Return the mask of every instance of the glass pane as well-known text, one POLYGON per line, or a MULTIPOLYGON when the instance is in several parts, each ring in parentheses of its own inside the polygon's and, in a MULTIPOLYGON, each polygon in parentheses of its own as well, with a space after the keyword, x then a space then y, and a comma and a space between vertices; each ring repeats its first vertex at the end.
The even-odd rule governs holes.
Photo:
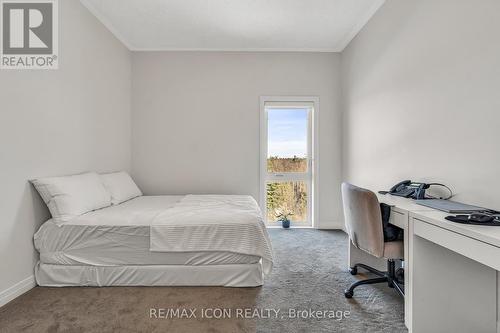
POLYGON ((276 172, 280 173, 293 172, 307 172, 307 150, 308 144, 307 140, 308 134, 308 109, 278 109, 268 108, 268 155, 267 166, 268 172, 276 172))
POLYGON ((292 214, 289 219, 294 223, 305 223, 308 221, 307 210, 308 191, 306 182, 300 181, 295 182, 275 182, 267 183, 267 220, 269 223, 278 222, 280 214, 292 214))

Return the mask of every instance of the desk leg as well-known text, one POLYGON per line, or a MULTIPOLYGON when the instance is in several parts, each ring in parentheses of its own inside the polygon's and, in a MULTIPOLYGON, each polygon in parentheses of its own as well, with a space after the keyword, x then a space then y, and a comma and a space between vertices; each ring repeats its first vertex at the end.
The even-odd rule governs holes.
POLYGON ((404 304, 405 324, 407 328, 410 328, 411 318, 411 301, 412 293, 410 277, 410 242, 411 238, 409 236, 412 231, 411 228, 412 228, 409 217, 408 215, 405 222, 406 226, 404 229, 404 282, 404 292, 405 290, 404 304))
POLYGON ((410 263, 411 315, 410 332, 415 333, 438 332, 472 332, 476 333, 487 332, 497 332, 497 279, 495 270, 413 234, 411 225, 419 222, 410 222, 410 254, 412 259, 410 263))
POLYGON ((497 293, 497 333, 500 333, 500 272, 496 270, 497 293))

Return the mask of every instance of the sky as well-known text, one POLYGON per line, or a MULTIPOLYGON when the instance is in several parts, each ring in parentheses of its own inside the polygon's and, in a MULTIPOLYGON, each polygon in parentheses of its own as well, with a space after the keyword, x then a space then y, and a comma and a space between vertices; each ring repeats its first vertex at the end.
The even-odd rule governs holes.
POLYGON ((295 156, 300 157, 307 157, 307 129, 308 117, 307 119, 308 109, 268 109, 268 156, 291 157, 295 156))

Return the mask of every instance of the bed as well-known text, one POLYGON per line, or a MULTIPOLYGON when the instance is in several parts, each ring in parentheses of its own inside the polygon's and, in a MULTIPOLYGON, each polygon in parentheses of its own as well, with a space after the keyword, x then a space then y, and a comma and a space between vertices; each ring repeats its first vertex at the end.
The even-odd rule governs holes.
POLYGON ((63 222, 52 219, 43 224, 34 236, 35 248, 40 252, 40 259, 35 268, 35 275, 38 285, 55 287, 70 286, 205 286, 250 287, 263 285, 264 278, 271 270, 273 258, 271 244, 257 203, 249 196, 196 195, 176 196, 139 196, 121 203, 82 214, 63 222))

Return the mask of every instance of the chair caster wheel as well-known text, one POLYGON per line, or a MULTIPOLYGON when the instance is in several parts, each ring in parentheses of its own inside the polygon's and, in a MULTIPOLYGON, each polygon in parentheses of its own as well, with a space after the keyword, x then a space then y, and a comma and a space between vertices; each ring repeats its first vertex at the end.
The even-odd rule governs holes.
POLYGON ((348 269, 350 270, 349 271, 351 275, 357 275, 358 271, 356 267, 352 267, 348 269))
POLYGON ((345 290, 344 294, 346 298, 350 299, 351 298, 353 297, 353 292, 349 290, 345 290))

